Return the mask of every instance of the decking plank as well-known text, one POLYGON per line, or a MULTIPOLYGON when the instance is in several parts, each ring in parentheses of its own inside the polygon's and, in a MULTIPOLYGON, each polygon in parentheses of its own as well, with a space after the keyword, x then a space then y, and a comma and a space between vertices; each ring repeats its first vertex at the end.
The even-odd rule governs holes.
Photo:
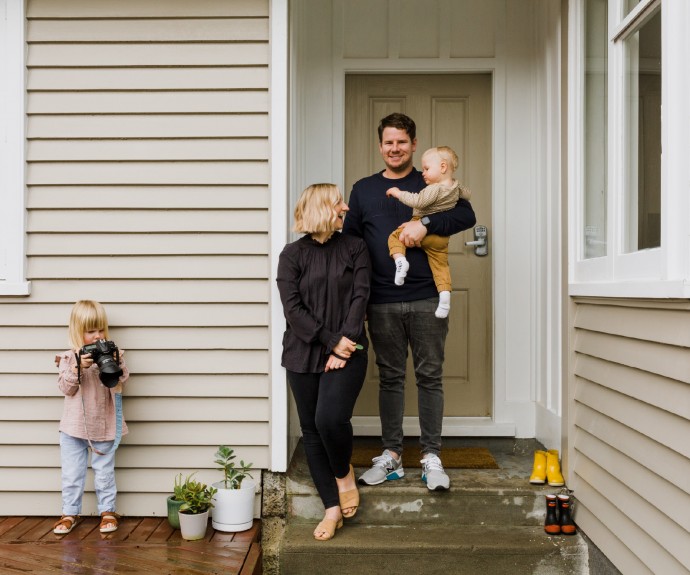
POLYGON ((63 536, 53 534, 52 529, 57 517, 0 517, 0 573, 18 573, 44 575, 59 573, 78 575, 156 575, 163 573, 171 575, 261 575, 260 521, 256 521, 250 530, 239 533, 216 532, 209 523, 205 538, 198 541, 187 541, 181 538, 180 531, 172 529, 165 518, 159 517, 122 518, 118 531, 110 534, 101 534, 98 530, 100 517, 82 517, 70 534, 63 536))

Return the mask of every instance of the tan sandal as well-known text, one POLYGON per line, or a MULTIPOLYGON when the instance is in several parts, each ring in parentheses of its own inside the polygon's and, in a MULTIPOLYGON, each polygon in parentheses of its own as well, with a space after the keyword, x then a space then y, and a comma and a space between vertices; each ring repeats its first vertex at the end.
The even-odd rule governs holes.
MULTIPOLYGON (((344 518, 353 518, 357 512, 360 501, 359 490, 355 487, 354 489, 339 493, 339 499, 342 512, 344 518), (351 509, 346 514, 345 510, 347 509, 351 509)), ((353 481, 354 483, 354 471, 352 465, 350 465, 350 470, 349 475, 352 475, 353 481)))
POLYGON ((334 537, 335 531, 343 526, 343 522, 342 519, 337 520, 326 518, 324 518, 317 526, 314 532, 314 539, 321 541, 327 541, 334 537))
POLYGON ((71 532, 75 526, 77 522, 77 517, 72 515, 63 515, 54 525, 53 532, 58 535, 65 535, 71 532))
POLYGON ((118 520, 120 519, 120 515, 114 512, 102 512, 101 515, 101 521, 99 527, 99 531, 102 533, 108 533, 113 532, 117 530, 119 525, 118 520))

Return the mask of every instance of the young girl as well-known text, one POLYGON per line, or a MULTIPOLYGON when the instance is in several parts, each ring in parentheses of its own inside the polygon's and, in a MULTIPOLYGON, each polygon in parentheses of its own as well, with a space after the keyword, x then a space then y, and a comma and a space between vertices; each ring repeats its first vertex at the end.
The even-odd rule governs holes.
MULTIPOLYGON (((123 351, 118 352, 122 374, 114 388, 106 387, 99 378, 99 368, 90 354, 81 355, 78 366, 78 353, 83 346, 109 339, 106 312, 100 303, 84 299, 74 304, 69 321, 69 339, 72 349, 55 357, 59 370, 58 387, 65 396, 63 412, 59 427, 62 471, 62 518, 54 524, 54 533, 62 535, 71 532, 81 511, 88 461, 88 448, 92 449, 92 466, 94 473, 98 510, 101 516, 100 533, 108 533, 117 530, 119 515, 115 513, 116 489, 114 467, 116 428, 116 394, 121 394, 123 385, 130 376, 123 358, 123 351)), ((121 435, 127 434, 127 425, 122 420, 121 435)))

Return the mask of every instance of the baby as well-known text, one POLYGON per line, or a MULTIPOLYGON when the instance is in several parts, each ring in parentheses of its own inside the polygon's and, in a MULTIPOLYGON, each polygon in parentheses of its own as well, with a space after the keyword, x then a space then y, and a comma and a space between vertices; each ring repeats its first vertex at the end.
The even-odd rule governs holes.
MULTIPOLYGON (((412 221, 421 219, 425 216, 454 208, 460 198, 469 199, 471 192, 452 177, 459 164, 457 154, 446 145, 427 149, 422 156, 422 173, 427 186, 418 193, 407 192, 394 187, 387 190, 386 195, 397 199, 413 209, 412 221)), ((449 237, 429 234, 420 243, 426 253, 439 295, 439 304, 435 314, 437 318, 446 318, 450 310, 451 279, 448 258, 449 237)), ((390 256, 395 260, 396 269, 394 281, 396 285, 402 285, 409 269, 409 263, 406 258, 406 246, 398 239, 402 228, 398 227, 389 237, 388 244, 390 256)))

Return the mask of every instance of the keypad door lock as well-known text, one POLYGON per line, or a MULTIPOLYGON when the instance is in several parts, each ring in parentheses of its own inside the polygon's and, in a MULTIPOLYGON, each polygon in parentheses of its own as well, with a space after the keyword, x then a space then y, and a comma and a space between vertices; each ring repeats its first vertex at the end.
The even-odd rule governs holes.
POLYGON ((465 246, 474 246, 475 255, 480 256, 488 256, 488 230, 486 226, 482 225, 478 225, 474 227, 474 241, 465 242, 465 246))

